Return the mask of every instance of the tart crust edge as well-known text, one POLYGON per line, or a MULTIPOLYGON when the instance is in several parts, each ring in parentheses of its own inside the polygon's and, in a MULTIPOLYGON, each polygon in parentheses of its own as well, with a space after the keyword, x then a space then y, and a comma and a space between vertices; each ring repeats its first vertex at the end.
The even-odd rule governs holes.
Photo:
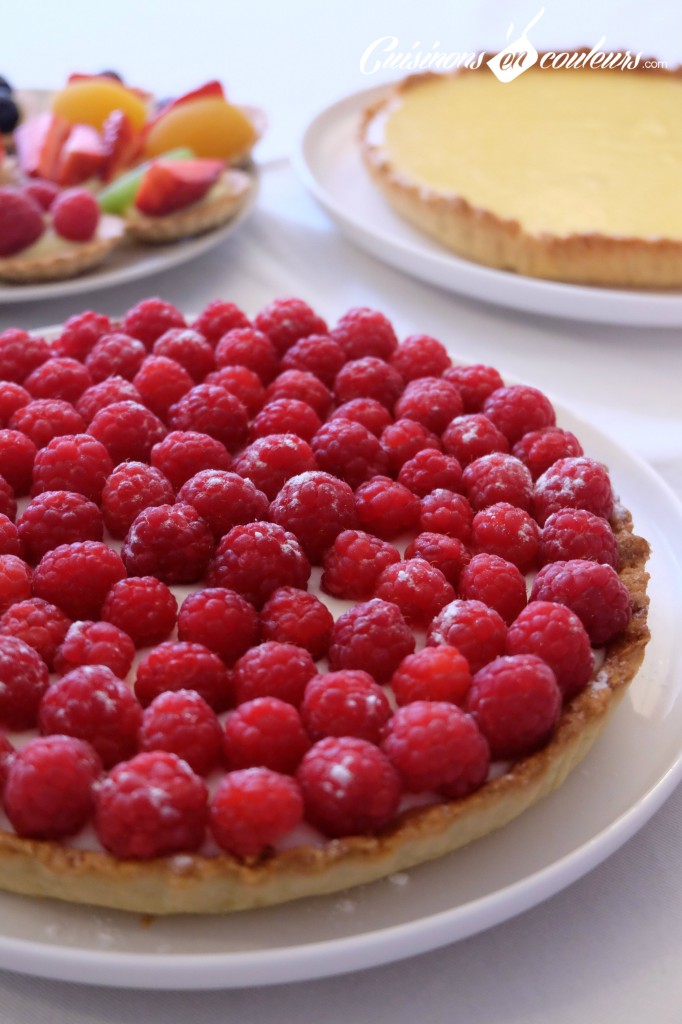
POLYGON ((379 834, 331 840, 323 846, 306 845, 275 853, 252 864, 224 854, 213 857, 185 853, 149 861, 118 861, 104 852, 83 850, 53 842, 24 839, 5 831, 0 831, 0 888, 11 892, 146 914, 216 913, 255 908, 338 891, 365 884, 447 854, 507 824, 559 786, 588 753, 627 690, 642 661, 649 636, 646 562, 649 554, 649 543, 633 533, 631 514, 620 507, 612 520, 622 558, 620 575, 630 594, 634 616, 623 635, 607 647, 603 664, 592 683, 564 709, 556 733, 545 748, 515 763, 507 773, 489 781, 467 798, 408 810, 379 834))

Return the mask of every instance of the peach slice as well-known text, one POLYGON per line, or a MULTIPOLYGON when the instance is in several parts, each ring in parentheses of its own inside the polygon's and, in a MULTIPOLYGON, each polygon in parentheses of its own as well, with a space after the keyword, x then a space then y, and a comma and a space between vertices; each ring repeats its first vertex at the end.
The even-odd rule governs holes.
POLYGON ((139 131, 147 118, 148 110, 146 105, 139 96, 115 80, 102 77, 93 77, 73 81, 55 94, 52 100, 52 111, 62 116, 72 123, 83 123, 88 124, 100 131, 105 121, 112 111, 120 110, 127 115, 133 127, 139 131))
POLYGON ((144 152, 150 158, 169 150, 180 146, 187 146, 199 157, 228 160, 246 154, 256 141, 257 133, 252 123, 241 110, 218 96, 207 96, 195 99, 188 99, 162 112, 149 129, 144 152))

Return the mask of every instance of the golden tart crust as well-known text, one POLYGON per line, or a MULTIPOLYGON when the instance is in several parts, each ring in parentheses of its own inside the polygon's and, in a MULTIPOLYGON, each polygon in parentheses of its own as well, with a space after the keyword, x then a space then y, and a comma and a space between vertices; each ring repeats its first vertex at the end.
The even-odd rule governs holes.
POLYGON ((64 243, 62 247, 56 245, 52 250, 45 252, 38 252, 34 255, 19 254, 9 257, 0 258, 0 279, 17 283, 41 283, 75 277, 101 264, 123 240, 125 236, 125 224, 120 218, 110 215, 101 215, 96 234, 90 241, 79 243, 64 243))
POLYGON ((624 695, 640 665, 649 636, 646 562, 650 551, 647 542, 633 533, 630 513, 620 508, 611 519, 621 555, 620 575, 630 594, 634 616, 624 634, 607 647, 603 663, 592 683, 564 709, 555 736, 544 749, 517 762, 467 798, 406 810, 394 823, 376 835, 350 837, 327 842, 324 846, 303 845, 247 862, 225 854, 214 856, 184 854, 148 861, 119 861, 105 853, 80 849, 54 842, 28 840, 0 831, 0 887, 13 892, 149 914, 220 913, 264 906, 337 891, 367 883, 442 856, 506 824, 558 787, 589 751, 624 695))
MULTIPOLYGON (((674 184, 682 173, 682 120, 666 119, 682 101, 682 68, 671 71, 640 67, 625 72, 613 69, 556 70, 532 68, 510 84, 499 83, 483 62, 477 70, 463 69, 448 75, 426 73, 409 77, 364 111, 358 135, 362 158, 372 179, 398 214, 455 253, 477 263, 538 278, 609 287, 662 289, 682 287, 682 235, 679 196, 674 184), (526 211, 510 213, 504 202, 487 204, 472 196, 477 191, 435 185, 419 172, 425 160, 412 160, 414 152, 437 150, 448 130, 443 124, 432 128, 415 117, 412 152, 406 162, 395 157, 386 141, 387 124, 407 96, 435 86, 455 95, 464 86, 469 119, 461 153, 475 175, 499 184, 502 197, 519 172, 526 211), (541 100, 538 110, 549 105, 547 85, 557 90, 559 103, 566 101, 570 85, 579 81, 583 77, 575 107, 564 106, 552 125, 546 112, 548 133, 573 123, 569 144, 554 168, 569 168, 576 152, 582 157, 576 174, 567 173, 563 186, 543 171, 542 134, 533 134, 538 125, 532 125, 533 99, 541 100), (603 209, 622 197, 621 211, 636 204, 650 220, 654 230, 644 229, 630 217, 610 225, 603 209), (490 148, 485 136, 494 137, 500 115, 504 120, 498 139, 511 142, 510 159, 484 160, 490 148), (598 124, 593 111, 601 112, 600 87, 614 110, 613 124, 598 124), (640 118, 626 116, 633 104, 624 96, 618 108, 616 90, 625 86, 633 98, 642 100, 640 118), (475 90, 487 94, 478 128, 475 124, 475 90), (551 214, 545 228, 540 217, 526 216, 528 209, 541 210, 541 202, 551 214), (653 90, 660 90, 668 113, 660 114, 653 90), (635 185, 628 193, 632 162, 638 167, 635 185), (551 222, 563 212, 567 215, 557 231, 551 222), (503 116, 496 109, 497 100, 504 101, 503 116)), ((403 145, 410 138, 404 127, 403 145)), ((555 152, 561 153, 561 138, 555 152)))

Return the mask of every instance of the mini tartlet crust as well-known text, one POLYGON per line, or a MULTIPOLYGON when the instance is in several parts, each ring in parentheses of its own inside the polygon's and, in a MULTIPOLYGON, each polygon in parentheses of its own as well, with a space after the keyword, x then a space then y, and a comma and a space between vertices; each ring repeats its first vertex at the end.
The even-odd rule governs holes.
POLYGON ((215 229, 230 221, 239 211, 256 185, 254 174, 241 170, 229 169, 224 172, 219 180, 222 187, 218 194, 168 215, 154 217, 145 215, 133 207, 126 216, 127 235, 136 241, 153 244, 162 244, 202 234, 215 229))
POLYGON ((630 513, 619 508, 612 520, 621 558, 620 576, 629 591, 634 615, 624 634, 608 646, 594 681, 564 709, 555 735, 544 749, 517 762, 467 798, 408 810, 379 834, 331 840, 322 846, 303 845, 247 862, 223 853, 215 857, 187 854, 147 861, 119 861, 103 852, 82 850, 60 843, 28 840, 0 831, 0 887, 13 892, 148 914, 221 913, 270 905, 358 886, 440 857, 504 826, 561 785, 592 747, 625 693, 640 666, 649 637, 646 562, 650 551, 647 542, 633 533, 630 513))
POLYGON ((46 255, 24 256, 21 252, 13 256, 0 258, 0 279, 19 284, 47 282, 75 277, 86 272, 102 263, 123 240, 125 236, 125 225, 121 218, 111 215, 101 215, 96 234, 89 242, 73 243, 62 251, 56 250, 46 255))
MULTIPOLYGON (((525 231, 517 220, 503 218, 488 210, 476 207, 462 196, 438 192, 413 181, 394 166, 381 144, 372 138, 372 125, 402 93, 424 81, 444 76, 426 72, 408 77, 363 111, 358 137, 363 162, 372 180, 400 216, 456 254, 479 264, 532 277, 594 286, 648 289, 670 289, 682 287, 682 242, 664 238, 656 239, 609 236, 595 232, 555 236, 549 233, 533 234, 525 231)), ((638 66, 627 74, 682 76, 682 68, 671 70, 638 66)), ((448 76, 489 73, 485 63, 494 54, 487 54, 478 69, 461 69, 448 76)), ((615 69, 605 69, 599 73, 623 74, 615 69)), ((570 74, 579 72, 556 70, 555 74, 570 74)))

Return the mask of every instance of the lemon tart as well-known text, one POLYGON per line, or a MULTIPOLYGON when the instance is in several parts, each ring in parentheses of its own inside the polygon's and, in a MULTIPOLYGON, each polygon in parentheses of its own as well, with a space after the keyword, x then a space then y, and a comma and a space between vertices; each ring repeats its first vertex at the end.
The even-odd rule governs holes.
POLYGON ((538 64, 509 83, 501 83, 483 64, 480 69, 409 77, 364 112, 360 135, 363 159, 371 176, 398 214, 459 255, 482 264, 535 277, 595 285, 670 289, 682 285, 682 204, 678 196, 682 168, 682 75, 659 70, 545 69, 538 64))

